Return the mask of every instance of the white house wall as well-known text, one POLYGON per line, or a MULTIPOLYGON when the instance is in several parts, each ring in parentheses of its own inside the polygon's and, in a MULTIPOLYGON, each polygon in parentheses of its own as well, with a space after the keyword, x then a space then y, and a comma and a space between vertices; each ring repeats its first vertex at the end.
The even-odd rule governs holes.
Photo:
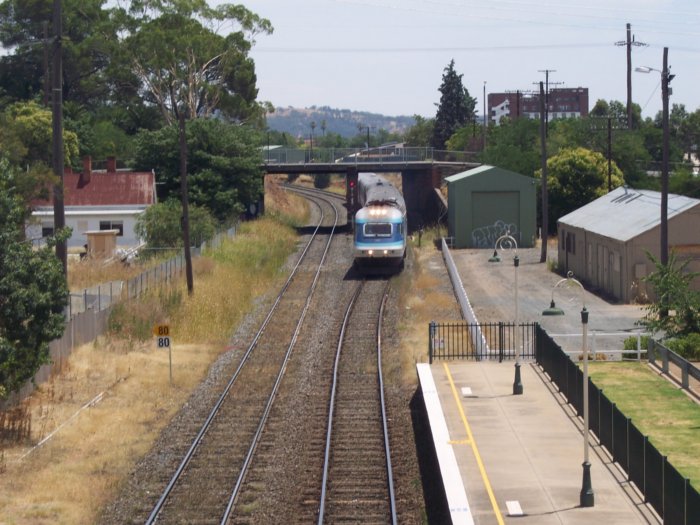
MULTIPOLYGON (((116 244, 118 248, 124 248, 135 247, 141 243, 134 230, 137 218, 145 210, 141 209, 125 209, 121 210, 98 211, 90 210, 70 211, 66 210, 65 215, 66 226, 72 228, 73 232, 67 243, 68 248, 83 247, 87 242, 86 231, 100 230, 100 221, 120 222, 123 226, 123 236, 116 237, 116 244)), ((27 239, 41 239, 43 226, 53 227, 54 220, 53 211, 40 211, 33 212, 31 221, 26 228, 27 239)))

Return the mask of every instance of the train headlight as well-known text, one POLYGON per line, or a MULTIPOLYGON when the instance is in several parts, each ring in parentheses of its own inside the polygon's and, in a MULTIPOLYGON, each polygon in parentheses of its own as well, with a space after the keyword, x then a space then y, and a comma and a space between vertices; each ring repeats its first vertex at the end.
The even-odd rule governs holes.
POLYGON ((368 255, 372 256, 373 254, 373 250, 368 250, 368 255))
POLYGON ((384 255, 388 255, 389 251, 388 250, 384 250, 384 255))

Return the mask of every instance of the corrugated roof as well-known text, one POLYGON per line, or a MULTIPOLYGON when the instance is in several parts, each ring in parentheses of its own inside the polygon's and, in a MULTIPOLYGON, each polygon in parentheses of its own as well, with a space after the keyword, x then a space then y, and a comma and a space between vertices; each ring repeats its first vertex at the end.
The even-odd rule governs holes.
MULTIPOLYGON (((560 223, 581 229, 610 238, 625 241, 632 239, 643 233, 648 231, 660 224, 661 193, 647 190, 636 190, 620 187, 609 193, 570 213, 559 219, 560 223)), ((668 201, 668 218, 670 219, 700 204, 700 200, 673 194, 669 194, 668 201)))
MULTIPOLYGON (((64 173, 64 206, 79 206, 150 205, 156 203, 155 192, 155 175, 151 172, 91 172, 90 181, 82 184, 80 174, 74 173, 64 173)), ((37 201, 32 204, 40 206, 52 205, 52 201, 37 201)))

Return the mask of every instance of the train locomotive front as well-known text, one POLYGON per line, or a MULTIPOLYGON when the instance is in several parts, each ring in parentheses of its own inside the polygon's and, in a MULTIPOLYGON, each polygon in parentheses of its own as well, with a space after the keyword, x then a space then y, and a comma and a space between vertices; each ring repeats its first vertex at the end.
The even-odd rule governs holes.
POLYGON ((399 269, 403 267, 406 249, 407 222, 405 202, 399 190, 382 177, 374 173, 358 173, 358 203, 361 207, 355 215, 354 258, 356 267, 365 272, 399 269))

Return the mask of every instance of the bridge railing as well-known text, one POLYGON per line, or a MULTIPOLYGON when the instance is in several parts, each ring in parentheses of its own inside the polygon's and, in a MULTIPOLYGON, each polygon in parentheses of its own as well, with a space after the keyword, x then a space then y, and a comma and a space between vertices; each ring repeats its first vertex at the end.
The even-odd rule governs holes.
POLYGON ((361 148, 307 148, 303 149, 287 148, 261 149, 261 157, 264 164, 292 164, 327 163, 354 165, 360 165, 364 163, 380 163, 437 162, 462 162, 467 163, 476 162, 476 152, 436 150, 430 147, 403 147, 399 148, 391 146, 389 147, 361 148))

